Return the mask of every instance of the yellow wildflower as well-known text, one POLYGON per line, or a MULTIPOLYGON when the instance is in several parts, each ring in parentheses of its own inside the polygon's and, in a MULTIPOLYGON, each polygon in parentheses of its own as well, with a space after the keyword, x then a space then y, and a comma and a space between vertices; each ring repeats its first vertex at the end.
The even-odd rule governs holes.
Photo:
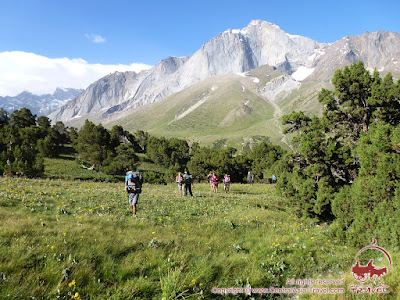
POLYGON ((81 299, 79 294, 77 291, 75 294, 71 296, 71 299, 81 299))
POLYGON ((68 286, 71 287, 76 285, 76 283, 75 279, 73 280, 71 280, 73 281, 69 283, 68 286))

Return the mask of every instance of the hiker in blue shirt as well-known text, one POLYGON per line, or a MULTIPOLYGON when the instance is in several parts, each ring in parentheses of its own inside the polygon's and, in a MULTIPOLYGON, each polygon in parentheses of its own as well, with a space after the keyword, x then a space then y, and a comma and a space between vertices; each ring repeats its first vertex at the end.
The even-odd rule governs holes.
POLYGON ((138 201, 139 195, 141 192, 143 182, 143 178, 141 174, 138 172, 127 171, 125 178, 125 191, 127 192, 128 196, 128 201, 130 206, 132 210, 132 213, 135 217, 137 212, 137 208, 136 206, 138 201))

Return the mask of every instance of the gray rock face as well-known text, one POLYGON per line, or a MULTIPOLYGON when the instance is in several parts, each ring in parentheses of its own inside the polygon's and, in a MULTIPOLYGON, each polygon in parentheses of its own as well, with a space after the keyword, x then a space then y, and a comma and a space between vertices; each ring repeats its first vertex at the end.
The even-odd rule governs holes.
POLYGON ((400 34, 391 32, 381 31, 370 33, 367 32, 358 36, 351 36, 345 37, 334 43, 327 45, 321 49, 322 54, 312 63, 315 69, 312 75, 306 80, 318 80, 329 81, 336 69, 360 60, 363 61, 366 68, 372 71, 376 68, 380 72, 386 73, 391 72, 395 77, 399 78, 400 72, 400 34))
POLYGON ((289 75, 283 75, 281 76, 276 78, 267 83, 263 89, 263 94, 273 101, 274 101, 279 94, 281 97, 285 97, 288 94, 294 89, 300 87, 301 83, 295 80, 289 75))
MULTIPOLYGON (((308 38, 287 34, 276 25, 263 21, 256 20, 251 22, 247 27, 241 30, 228 30, 218 35, 206 43, 194 54, 186 57, 168 57, 151 69, 138 73, 130 72, 110 74, 91 85, 81 94, 77 98, 51 113, 48 117, 55 122, 59 120, 66 122, 74 118, 88 116, 94 113, 101 114, 101 118, 117 118, 119 114, 146 105, 159 101, 198 82, 215 75, 229 73, 244 73, 263 65, 273 66, 289 75, 293 74, 293 78, 282 78, 281 83, 287 85, 282 90, 298 87, 303 80, 330 81, 334 70, 344 65, 361 59, 365 64, 367 68, 375 68, 400 74, 399 65, 395 66, 400 59, 400 34, 388 32, 365 33, 359 36, 346 37, 332 44, 321 44, 308 38)), ((264 92, 273 95, 280 91, 275 85, 273 90, 268 88, 264 92)))

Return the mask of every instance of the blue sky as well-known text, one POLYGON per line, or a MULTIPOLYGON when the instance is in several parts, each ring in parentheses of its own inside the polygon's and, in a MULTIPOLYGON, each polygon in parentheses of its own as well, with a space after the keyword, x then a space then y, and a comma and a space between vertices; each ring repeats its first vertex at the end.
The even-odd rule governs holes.
MULTIPOLYGON (((179 1, 139 1, 115 0, 111 1, 59 0, 0 0, 0 53, 17 51, 31 53, 51 59, 65 58, 82 60, 87 66, 95 64, 113 66, 118 65, 127 66, 134 64, 154 65, 167 56, 184 56, 192 54, 211 38, 229 28, 234 29, 245 28, 254 18, 271 22, 279 26, 288 33, 305 36, 321 42, 334 42, 347 35, 354 35, 381 30, 400 32, 400 0, 330 1, 273 1, 265 0, 245 1, 227 0, 179 1)), ((7 85, 6 79, 0 75, 0 95, 4 94, 6 89, 1 90, 1 85, 7 85)))

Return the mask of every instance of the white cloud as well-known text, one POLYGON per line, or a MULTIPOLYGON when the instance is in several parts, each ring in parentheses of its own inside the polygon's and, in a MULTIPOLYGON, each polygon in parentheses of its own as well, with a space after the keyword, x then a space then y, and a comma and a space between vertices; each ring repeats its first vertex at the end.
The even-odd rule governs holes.
POLYGON ((0 52, 0 96, 14 96, 26 90, 38 95, 52 93, 57 87, 72 88, 86 88, 92 83, 108 74, 118 71, 122 72, 127 71, 133 71, 138 72, 153 67, 145 64, 135 63, 128 65, 113 65, 91 64, 80 58, 73 59, 65 58, 58 58, 52 59, 32 53, 14 51, 10 52, 0 52))
POLYGON ((102 43, 106 42, 106 39, 103 37, 97 34, 85 34, 85 37, 94 43, 102 43))

